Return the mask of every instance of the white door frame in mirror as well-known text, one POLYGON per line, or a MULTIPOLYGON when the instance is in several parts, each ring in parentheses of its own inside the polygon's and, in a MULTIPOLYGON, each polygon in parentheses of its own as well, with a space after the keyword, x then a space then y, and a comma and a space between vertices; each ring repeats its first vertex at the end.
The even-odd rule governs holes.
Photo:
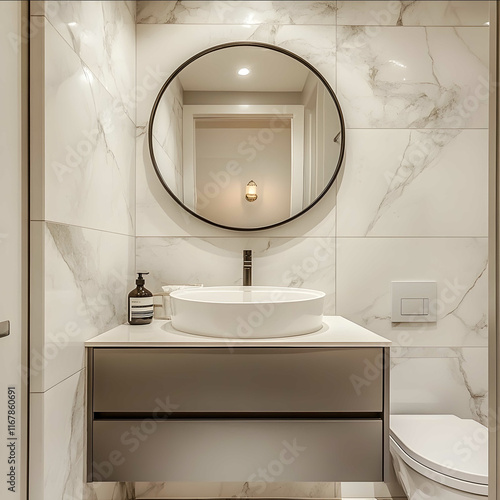
MULTIPOLYGON (((223 118, 249 116, 275 119, 279 120, 284 118, 291 119, 291 154, 291 191, 290 214, 300 213, 303 209, 303 189, 302 184, 304 173, 304 106, 300 105, 183 105, 183 184, 184 204, 195 209, 196 205, 196 185, 195 178, 196 166, 195 119, 207 117, 214 118, 219 117, 223 118)), ((273 133, 277 130, 271 129, 273 133)))

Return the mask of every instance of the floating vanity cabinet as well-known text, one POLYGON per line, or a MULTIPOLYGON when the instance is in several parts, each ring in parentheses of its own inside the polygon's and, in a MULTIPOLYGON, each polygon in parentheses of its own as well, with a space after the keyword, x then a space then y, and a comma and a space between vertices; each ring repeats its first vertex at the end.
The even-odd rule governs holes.
POLYGON ((234 346, 130 347, 94 346, 88 347, 88 481, 229 481, 272 481, 283 482, 384 481, 388 468, 388 381, 389 349, 386 345, 355 347, 234 346))

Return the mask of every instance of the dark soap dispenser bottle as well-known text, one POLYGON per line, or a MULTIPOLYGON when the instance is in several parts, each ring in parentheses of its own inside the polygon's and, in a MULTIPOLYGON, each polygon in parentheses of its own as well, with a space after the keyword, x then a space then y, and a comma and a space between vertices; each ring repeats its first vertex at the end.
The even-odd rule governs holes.
POLYGON ((143 276, 150 273, 138 273, 138 277, 136 281, 137 287, 128 294, 128 316, 129 324, 134 325, 142 325, 152 323, 154 309, 153 302, 153 294, 144 287, 145 283, 143 276))

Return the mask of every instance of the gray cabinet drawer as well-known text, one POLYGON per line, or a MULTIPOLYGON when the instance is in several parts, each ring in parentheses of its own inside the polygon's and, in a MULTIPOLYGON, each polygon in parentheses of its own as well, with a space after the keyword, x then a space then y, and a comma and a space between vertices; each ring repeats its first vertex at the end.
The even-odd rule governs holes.
POLYGON ((195 420, 149 420, 95 421, 93 432, 93 481, 205 481, 209 482, 237 481, 246 482, 270 481, 284 482, 383 481, 383 426, 381 420, 195 420))
POLYGON ((382 365, 383 350, 378 348, 235 348, 231 350, 223 348, 95 348, 94 353, 94 391, 93 411, 106 413, 131 412, 146 414, 161 411, 166 407, 173 413, 213 413, 221 415, 227 413, 324 413, 383 412, 383 371, 375 368, 382 365), (360 385, 367 367, 371 367, 370 378, 360 385))

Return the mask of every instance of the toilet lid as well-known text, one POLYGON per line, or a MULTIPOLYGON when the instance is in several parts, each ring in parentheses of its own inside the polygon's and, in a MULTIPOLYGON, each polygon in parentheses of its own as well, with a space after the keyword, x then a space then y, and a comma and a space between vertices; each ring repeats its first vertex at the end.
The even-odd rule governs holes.
POLYGON ((390 428, 390 433, 395 441, 410 457, 433 470, 461 480, 488 485, 488 461, 487 456, 488 428, 470 419, 462 419, 453 415, 391 415, 390 428))

